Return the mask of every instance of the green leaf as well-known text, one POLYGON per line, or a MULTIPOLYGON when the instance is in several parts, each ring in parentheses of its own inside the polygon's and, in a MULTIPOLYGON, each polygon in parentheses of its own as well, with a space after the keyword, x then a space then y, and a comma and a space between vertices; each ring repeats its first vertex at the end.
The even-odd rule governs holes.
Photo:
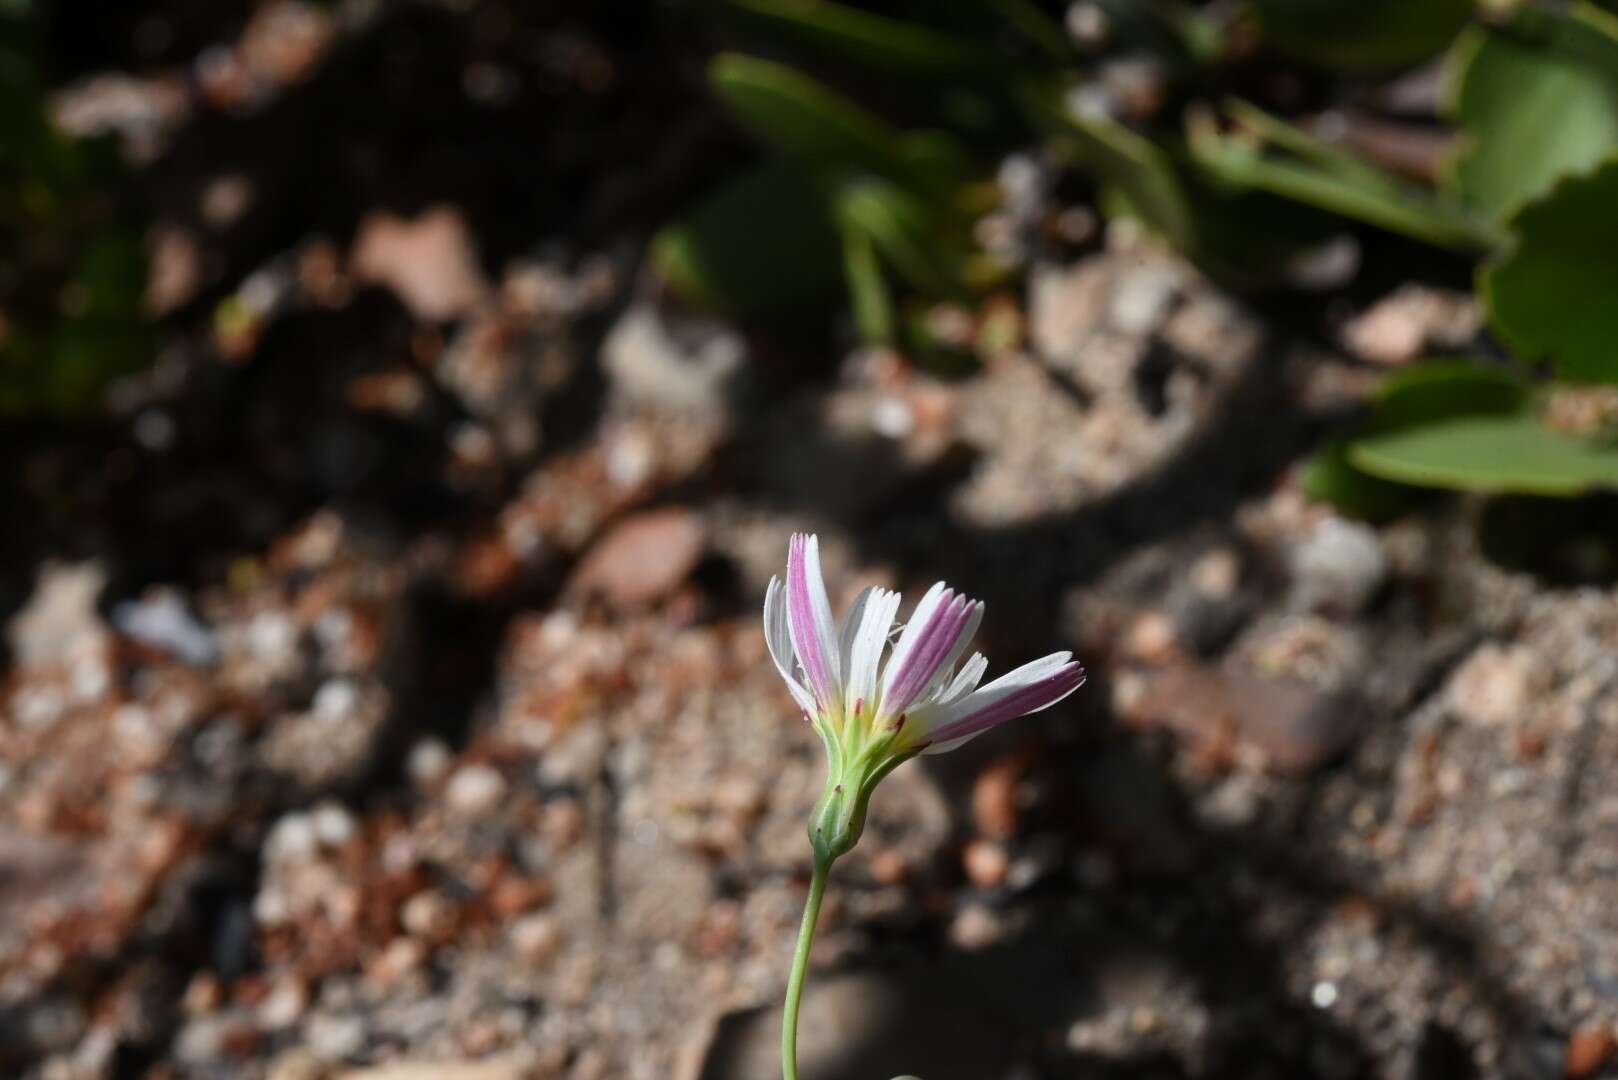
POLYGON ((650 256, 655 267, 676 291, 691 300, 740 317, 798 315, 823 311, 834 303, 841 287, 842 249, 825 191, 794 161, 777 161, 756 167, 715 190, 686 217, 663 228, 652 241, 650 256))
POLYGON ((1351 70, 1391 69, 1411 65, 1439 52, 1452 41, 1471 16, 1476 0, 1255 0, 1257 12, 1265 43, 1288 56, 1322 67, 1351 70))
POLYGON ((1194 224, 1189 199, 1171 158, 1155 144, 1104 115, 1077 115, 1061 98, 1060 92, 1046 87, 1025 91, 1023 98, 1026 109, 1072 153, 1078 165, 1096 174, 1104 183, 1113 187, 1135 215, 1173 246, 1185 252, 1193 247, 1194 224))
POLYGON ((1360 460, 1361 447, 1400 433, 1422 430, 1453 421, 1472 421, 1482 418, 1516 418, 1526 412, 1531 400, 1530 386, 1509 370, 1471 360, 1442 358, 1404 369, 1385 379, 1379 390, 1367 428, 1357 439, 1333 444, 1310 461, 1303 478, 1304 489, 1312 497, 1329 501, 1350 513, 1374 520, 1385 520, 1411 509, 1425 496, 1407 484, 1423 483, 1402 472, 1390 473, 1360 460))
POLYGON ((1311 458, 1304 467, 1301 478, 1301 487, 1310 498, 1330 503, 1346 514, 1375 522, 1387 521, 1402 515, 1425 501, 1429 496, 1418 488, 1373 476, 1354 466, 1349 459, 1349 442, 1341 441, 1331 444, 1311 458))
POLYGON ((1133 217, 1226 286, 1237 288, 1265 288, 1281 279, 1289 262, 1299 253, 1330 238, 1333 219, 1311 207, 1255 189, 1220 182, 1218 178, 1181 162, 1160 146, 1105 116, 1073 113, 1049 88, 1024 91, 1025 107, 1052 132, 1058 146, 1068 150, 1076 166, 1094 173, 1103 184, 1102 205, 1110 215, 1123 214, 1133 217))
POLYGON ((1598 488, 1618 487, 1618 447, 1570 439, 1550 431, 1527 412, 1514 415, 1461 417, 1372 436, 1356 441, 1348 454, 1351 464, 1373 475, 1401 482, 1479 492, 1573 496, 1598 488))
POLYGON ((1446 181, 1465 203, 1499 222, 1567 175, 1587 171, 1618 148, 1618 20, 1587 3, 1573 4, 1567 17, 1526 7, 1507 28, 1470 27, 1449 57, 1448 111, 1462 131, 1462 139, 1446 170, 1446 181))
POLYGON ((1427 192, 1379 170, 1250 105, 1231 103, 1231 112, 1284 153, 1237 138, 1220 135, 1210 127, 1194 133, 1189 145, 1194 162, 1221 183, 1265 192, 1445 248, 1464 251, 1488 251, 1500 241, 1492 227, 1462 209, 1442 202, 1427 192))
POLYGON ((894 70, 912 74, 981 80, 1002 78, 1013 70, 1006 57, 971 40, 906 21, 823 0, 809 4, 792 0, 729 0, 731 9, 748 22, 884 72, 894 70))
POLYGON ((1567 179, 1540 200, 1525 207, 1510 223, 1518 236, 1512 247, 1482 269, 1479 290, 1495 331, 1527 360, 1550 359, 1564 378, 1618 383, 1618 206, 1618 161, 1616 157, 1588 176, 1567 179))
POLYGON ((916 288, 939 295, 946 295, 958 289, 958 278, 954 261, 944 249, 944 230, 938 217, 926 203, 895 186, 878 180, 865 180, 846 184, 836 197, 834 215, 843 230, 856 232, 868 238, 878 251, 916 288))
POLYGON ((843 233, 844 267, 855 322, 863 339, 871 344, 892 344, 895 336, 895 321, 891 297, 883 277, 875 249, 869 238, 857 229, 845 229, 843 233))
POLYGON ((872 171, 903 183, 932 187, 936 182, 901 145, 898 133, 871 114, 815 80, 779 63, 733 54, 721 54, 710 65, 710 81, 718 95, 754 136, 787 154, 797 156, 814 168, 852 168, 872 171))
POLYGON ((1531 387, 1519 377, 1506 369, 1467 359, 1442 359, 1428 361, 1396 373, 1383 381, 1376 398, 1371 424, 1373 432, 1384 433, 1453 418, 1483 415, 1514 415, 1524 410, 1530 402, 1531 387))

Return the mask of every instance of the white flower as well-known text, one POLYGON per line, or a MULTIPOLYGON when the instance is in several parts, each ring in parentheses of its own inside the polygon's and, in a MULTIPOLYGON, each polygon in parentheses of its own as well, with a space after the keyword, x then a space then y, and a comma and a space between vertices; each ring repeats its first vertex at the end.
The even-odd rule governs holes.
POLYGON ((890 754, 937 753, 952 749, 993 726, 1052 706, 1082 685, 1086 674, 1069 652, 1057 652, 1024 665, 980 688, 988 662, 978 652, 956 667, 982 620, 984 605, 937 583, 922 597, 890 652, 889 644, 901 595, 877 587, 863 591, 837 630, 820 570, 817 537, 794 534, 790 544, 786 583, 771 579, 764 604, 765 635, 774 661, 795 700, 820 728, 844 745, 892 737, 886 748, 890 754))

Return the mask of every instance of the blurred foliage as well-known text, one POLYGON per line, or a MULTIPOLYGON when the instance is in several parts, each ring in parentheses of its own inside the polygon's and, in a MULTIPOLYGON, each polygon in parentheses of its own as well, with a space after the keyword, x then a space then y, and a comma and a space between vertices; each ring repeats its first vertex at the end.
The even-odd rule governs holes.
POLYGON ((1350 71, 1398 68, 1427 59, 1447 46, 1472 16, 1473 0, 1256 0, 1257 17, 1267 43, 1284 55, 1311 64, 1350 71))
POLYGON ((1490 328, 1515 356, 1497 362, 1432 360, 1388 379, 1362 432, 1323 451, 1306 472, 1307 489, 1356 513, 1386 517, 1413 504, 1411 485, 1560 496, 1618 484, 1611 424, 1566 423, 1567 415, 1604 415, 1596 384, 1618 384, 1618 260, 1618 18, 1590 2, 1434 0, 1238 0, 1200 5, 1174 0, 1092 0, 1079 6, 1018 0, 891 1, 866 8, 822 0, 731 0, 714 5, 724 30, 772 56, 719 55, 710 69, 715 94, 768 152, 767 162, 716 191, 658 238, 654 258, 674 288, 691 298, 748 318, 826 312, 841 288, 866 340, 924 349, 908 330, 918 308, 941 299, 966 300, 1017 270, 1016 261, 975 248, 974 224, 996 207, 990 165, 1008 149, 1031 143, 1094 181, 1105 216, 1130 219, 1229 286, 1252 291, 1297 286, 1295 268, 1344 230, 1373 229, 1478 260, 1478 291, 1490 328), (1399 176, 1345 142, 1328 142, 1275 102, 1230 95, 1231 88, 1261 86, 1250 73, 1293 69, 1295 84, 1378 79, 1427 62, 1443 66, 1442 118, 1455 128, 1454 146, 1436 170, 1399 176), (1132 90, 1108 78, 1121 64, 1150 75, 1132 90), (878 114, 904 116, 922 129, 897 130, 878 114))
POLYGON ((1610 159, 1592 173, 1567 177, 1542 198, 1527 205, 1510 220, 1516 241, 1482 269, 1479 285, 1496 333, 1526 359, 1550 359, 1561 378, 1618 384, 1618 237, 1618 159, 1610 159))
POLYGON ((153 336, 141 310, 146 270, 141 228, 120 205, 118 194, 122 171, 116 147, 107 140, 73 140, 59 133, 50 122, 36 36, 27 5, 13 0, 0 8, 0 415, 81 416, 96 406, 109 379, 141 368, 152 354, 153 336))
POLYGON ((1561 177, 1588 170, 1618 148, 1618 20, 1588 4, 1576 4, 1562 14, 1525 7, 1507 25, 1469 27, 1450 54, 1449 112, 1461 133, 1460 150, 1451 163, 1446 183, 1471 207, 1497 221, 1506 220, 1522 203, 1545 194, 1561 177))
POLYGON ((864 337, 891 342, 897 326, 885 270, 931 296, 948 296, 1003 275, 990 260, 972 251, 970 241, 972 185, 967 180, 966 154, 956 139, 941 131, 900 132, 812 78, 772 61, 727 54, 714 58, 709 73, 714 91, 744 126, 775 151, 776 156, 717 189, 684 219, 669 226, 653 241, 652 258, 665 277, 682 293, 740 317, 818 315, 834 300, 840 275, 864 337))

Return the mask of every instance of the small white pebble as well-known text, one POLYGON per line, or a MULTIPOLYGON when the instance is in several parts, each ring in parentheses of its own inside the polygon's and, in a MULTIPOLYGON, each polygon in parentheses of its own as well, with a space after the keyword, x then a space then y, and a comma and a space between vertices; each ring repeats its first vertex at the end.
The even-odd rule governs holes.
POLYGON ((872 407, 871 422, 874 431, 888 438, 900 439, 910 434, 915 425, 913 413, 909 405, 901 399, 893 396, 885 396, 872 407))
POLYGON ((360 1017, 334 1017, 317 1014, 310 1020, 305 1029, 308 1048, 322 1060, 335 1061, 351 1057, 364 1048, 366 1037, 366 1024, 360 1017))
POLYGON ((451 777, 445 791, 445 800, 451 810, 469 817, 479 816, 494 810, 506 794, 506 783, 504 778, 495 768, 485 765, 466 765, 457 770, 451 777))
POLYGON ((315 695, 313 703, 313 712, 320 717, 328 719, 340 719, 351 715, 357 707, 360 695, 353 683, 344 679, 331 679, 322 684, 315 695))
POLYGON ((333 802, 324 802, 313 810, 312 822, 315 834, 322 845, 333 848, 342 846, 354 833, 354 820, 345 808, 333 802))
POLYGON ((318 849, 318 835, 310 815, 302 812, 292 812, 281 817, 272 827, 264 846, 266 860, 272 862, 301 862, 313 858, 318 849))
POLYGON ((431 784, 443 778, 450 768, 452 757, 450 750, 443 742, 435 739, 424 739, 414 744, 409 754, 406 768, 412 781, 418 785, 426 785, 431 784))

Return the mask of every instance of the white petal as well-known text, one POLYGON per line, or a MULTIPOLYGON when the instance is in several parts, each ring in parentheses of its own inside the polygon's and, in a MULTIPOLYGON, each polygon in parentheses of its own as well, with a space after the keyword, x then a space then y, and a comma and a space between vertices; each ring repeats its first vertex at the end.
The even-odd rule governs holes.
POLYGON ((916 605, 891 653, 884 671, 883 692, 885 697, 896 675, 904 665, 904 659, 928 623, 934 611, 943 600, 946 584, 940 580, 930 588, 916 605))
POLYGON ((935 701, 939 706, 948 705, 975 689, 987 668, 987 659, 980 653, 974 653, 935 701))
POLYGON ((963 716, 979 711, 1004 699, 1019 691, 1048 677, 1072 660, 1072 654, 1066 651, 1051 654, 1023 665, 987 684, 939 709, 929 717, 930 727, 935 729, 963 716))
POLYGON ((844 673, 851 671, 852 655, 857 634, 866 608, 874 595, 882 591, 878 587, 872 586, 864 589, 860 592, 844 618, 839 637, 839 648, 841 668, 844 673))
POLYGON ((818 710, 813 697, 794 675, 796 659, 791 644, 786 606, 785 586, 773 576, 767 588, 764 606, 764 628, 767 645, 773 661, 794 699, 809 715, 814 715, 818 710))
POLYGON ((845 626, 844 640, 848 647, 845 652, 847 678, 846 707, 850 716, 857 705, 868 711, 874 708, 878 673, 886 644, 901 598, 899 593, 881 589, 873 589, 862 595, 863 605, 858 605, 859 621, 855 626, 851 613, 850 624, 855 631, 851 639, 845 626))
POLYGON ((929 744, 920 752, 924 755, 941 754, 953 750, 975 738, 980 732, 944 742, 935 742, 929 744))
POLYGON ((929 746, 925 752, 940 753, 954 748, 971 738, 1001 723, 1048 708, 1077 690, 1084 682, 1084 670, 1071 660, 1071 653, 1060 652, 1023 665, 992 683, 938 710, 927 718, 927 732, 940 734, 944 739, 929 746))

